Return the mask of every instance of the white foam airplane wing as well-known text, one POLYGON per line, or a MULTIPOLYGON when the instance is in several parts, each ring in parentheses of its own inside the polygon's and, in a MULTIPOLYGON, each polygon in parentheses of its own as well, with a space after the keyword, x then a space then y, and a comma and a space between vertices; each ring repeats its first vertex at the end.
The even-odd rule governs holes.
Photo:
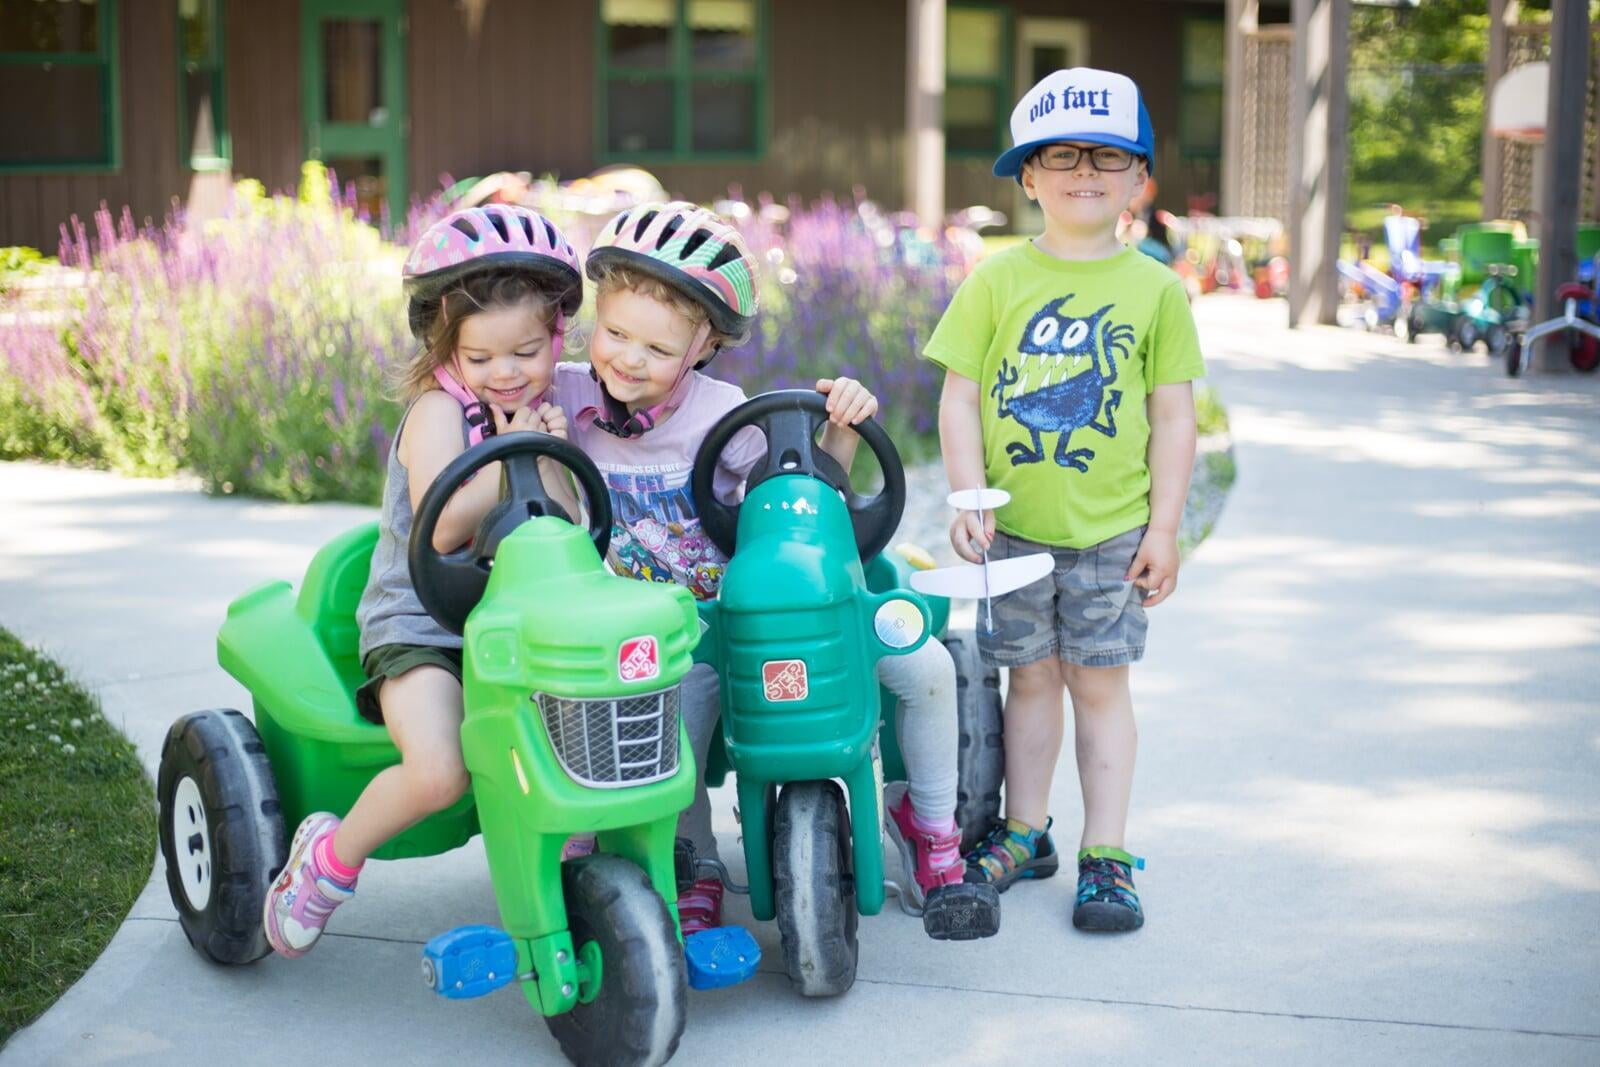
MULTIPOLYGON (((983 564, 962 564, 950 567, 911 572, 910 585, 916 592, 956 599, 982 599, 986 595, 983 564)), ((987 596, 998 596, 1021 588, 1048 575, 1053 566, 1051 553, 1037 553, 1031 555, 991 561, 988 566, 987 596)))

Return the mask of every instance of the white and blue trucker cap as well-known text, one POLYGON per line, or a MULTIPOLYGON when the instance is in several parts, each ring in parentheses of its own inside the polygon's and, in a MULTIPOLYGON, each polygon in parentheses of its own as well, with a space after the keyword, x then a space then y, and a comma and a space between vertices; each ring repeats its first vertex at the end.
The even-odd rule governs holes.
POLYGON ((994 176, 1020 178, 1023 163, 1036 149, 1051 143, 1070 141, 1119 147, 1146 158, 1150 168, 1154 168, 1154 139, 1152 125, 1136 84, 1123 74, 1089 68, 1060 69, 1046 76, 1024 95, 1012 112, 1010 123, 1014 147, 1002 154, 993 165, 994 176))

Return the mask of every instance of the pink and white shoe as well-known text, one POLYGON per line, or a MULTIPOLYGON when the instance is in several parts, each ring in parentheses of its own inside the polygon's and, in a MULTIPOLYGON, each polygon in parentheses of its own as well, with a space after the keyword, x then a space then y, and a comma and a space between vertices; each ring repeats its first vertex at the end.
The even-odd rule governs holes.
POLYGON ((935 940, 965 940, 987 937, 997 933, 1000 926, 999 895, 992 885, 963 883, 965 867, 960 851, 960 833, 952 817, 945 826, 929 824, 914 812, 905 783, 894 783, 885 789, 886 830, 901 856, 910 880, 907 889, 915 905, 921 908, 925 932, 935 940))
POLYGON ((337 830, 340 820, 329 812, 318 812, 306 817, 297 830, 292 842, 288 862, 266 898, 263 914, 265 933, 274 951, 288 957, 300 957, 315 946, 334 908, 354 896, 355 884, 345 885, 321 870, 315 858, 317 843, 337 830))

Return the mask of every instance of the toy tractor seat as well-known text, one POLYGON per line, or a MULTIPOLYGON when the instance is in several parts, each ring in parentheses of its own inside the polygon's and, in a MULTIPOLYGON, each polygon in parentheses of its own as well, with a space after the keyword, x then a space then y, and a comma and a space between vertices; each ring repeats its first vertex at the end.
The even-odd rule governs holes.
MULTIPOLYGON (((218 660, 222 667, 249 690, 254 704, 256 728, 267 751, 287 825, 293 827, 306 815, 317 810, 347 811, 375 773, 399 761, 399 753, 385 728, 360 717, 353 696, 363 680, 355 611, 365 585, 378 533, 377 523, 365 523, 332 539, 313 556, 297 596, 287 581, 267 582, 241 595, 231 605, 218 637, 218 660)), ((385 859, 434 854, 462 844, 478 831, 470 792, 452 808, 432 816, 389 841, 373 855, 385 859)))
POLYGON ((307 621, 332 666, 351 693, 364 682, 359 653, 359 630, 354 615, 366 584, 379 530, 377 521, 354 528, 335 538, 318 551, 308 568, 296 604, 297 614, 307 621))

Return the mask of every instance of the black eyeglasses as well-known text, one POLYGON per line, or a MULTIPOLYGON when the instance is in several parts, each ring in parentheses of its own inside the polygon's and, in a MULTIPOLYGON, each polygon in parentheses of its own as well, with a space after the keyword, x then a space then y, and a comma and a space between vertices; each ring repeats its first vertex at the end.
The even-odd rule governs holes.
POLYGON ((1078 167, 1083 157, 1087 154, 1093 169, 1104 172, 1118 172, 1130 169, 1137 157, 1124 149, 1112 146, 1095 146, 1091 148, 1082 148, 1072 145, 1056 145, 1043 148, 1033 157, 1045 170, 1064 171, 1078 167))

